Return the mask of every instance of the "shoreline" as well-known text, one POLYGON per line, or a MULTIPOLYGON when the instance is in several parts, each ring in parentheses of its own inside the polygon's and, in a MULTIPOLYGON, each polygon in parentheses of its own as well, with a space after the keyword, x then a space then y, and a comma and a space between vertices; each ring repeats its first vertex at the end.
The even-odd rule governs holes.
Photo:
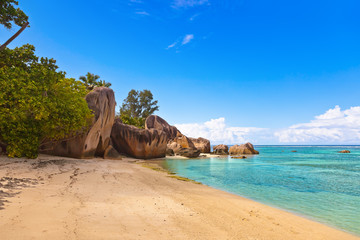
MULTIPOLYGON (((197 182, 196 180, 187 178, 188 177, 181 176, 179 177, 183 177, 190 180, 188 181, 191 182, 201 184, 205 186, 237 196, 243 198, 247 199, 251 201, 271 207, 305 219, 327 226, 336 230, 344 232, 360 238, 360 234, 357 234, 353 232, 349 231, 345 229, 342 229, 329 223, 322 222, 322 221, 317 219, 314 217, 307 215, 294 211, 277 206, 270 203, 267 203, 259 201, 250 197, 241 195, 230 191, 205 184, 201 182, 197 182)), ((164 167, 162 163, 167 159, 165 158, 161 159, 154 159, 149 162, 158 166, 164 170, 164 172, 178 176, 178 173, 172 172, 164 167)), ((204 154, 205 156, 201 158, 208 158, 213 157, 218 158, 227 157, 231 155, 220 155, 208 154, 204 154)), ((185 157, 179 156, 172 156, 168 158, 171 160, 181 160, 190 159, 185 157)), ((200 158, 194 158, 197 159, 202 159, 200 158)), ((157 171, 158 170, 153 169, 153 170, 157 171)))
POLYGON ((0 156, 0 175, 2 186, 8 182, 14 189, 6 187, 7 194, 5 198, 0 193, 0 235, 5 239, 105 239, 167 239, 171 238, 176 239, 360 239, 359 237, 285 210, 263 204, 250 199, 205 185, 195 184, 169 177, 168 173, 157 171, 141 166, 146 161, 128 158, 120 160, 88 159, 84 160, 53 156, 40 155, 38 159, 12 159, 0 156))

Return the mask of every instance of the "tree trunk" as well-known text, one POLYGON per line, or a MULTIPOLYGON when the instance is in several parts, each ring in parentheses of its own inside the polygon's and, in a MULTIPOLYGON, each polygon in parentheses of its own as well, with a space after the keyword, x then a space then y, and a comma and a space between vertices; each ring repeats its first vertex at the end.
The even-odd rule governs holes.
POLYGON ((0 47, 0 51, 6 48, 8 44, 10 44, 17 36, 21 34, 21 33, 29 24, 29 22, 26 22, 21 28, 18 32, 17 32, 8 40, 2 45, 0 47))

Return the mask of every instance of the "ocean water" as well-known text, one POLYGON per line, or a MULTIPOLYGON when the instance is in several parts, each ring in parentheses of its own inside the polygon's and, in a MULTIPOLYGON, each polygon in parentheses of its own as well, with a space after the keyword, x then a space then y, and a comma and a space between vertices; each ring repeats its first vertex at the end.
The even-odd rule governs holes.
POLYGON ((360 146, 255 146, 260 155, 249 156, 245 159, 233 159, 229 157, 219 158, 195 159, 184 160, 166 159, 163 166, 181 176, 198 181, 215 188, 223 190, 272 206, 305 216, 309 218, 336 228, 360 235, 360 146), (346 149, 352 152, 345 154, 336 152, 346 149))

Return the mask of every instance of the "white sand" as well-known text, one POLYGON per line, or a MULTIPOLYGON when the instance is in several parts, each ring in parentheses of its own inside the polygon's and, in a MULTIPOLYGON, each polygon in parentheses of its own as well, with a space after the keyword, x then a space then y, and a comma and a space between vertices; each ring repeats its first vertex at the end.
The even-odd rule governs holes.
POLYGON ((144 167, 130 159, 115 161, 98 159, 88 160, 79 160, 60 157, 42 156, 35 160, 17 159, 9 159, 2 156, 0 162, 0 209, 0 240, 15 239, 128 239, 207 239, 277 239, 311 239, 342 240, 359 238, 310 220, 231 194, 205 186, 170 178, 166 173, 152 170, 144 167))

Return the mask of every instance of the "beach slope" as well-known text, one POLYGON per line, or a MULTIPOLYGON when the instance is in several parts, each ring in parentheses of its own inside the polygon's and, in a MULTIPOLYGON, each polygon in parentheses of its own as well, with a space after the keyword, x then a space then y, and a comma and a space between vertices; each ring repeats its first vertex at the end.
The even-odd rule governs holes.
POLYGON ((360 238, 307 219, 231 194, 205 186, 172 178, 166 173, 146 168, 133 159, 114 161, 98 159, 82 160, 42 155, 37 159, 10 159, 4 156, 0 157, 0 239, 7 239, 148 239, 267 239, 292 239, 326 239, 343 240, 360 238))

